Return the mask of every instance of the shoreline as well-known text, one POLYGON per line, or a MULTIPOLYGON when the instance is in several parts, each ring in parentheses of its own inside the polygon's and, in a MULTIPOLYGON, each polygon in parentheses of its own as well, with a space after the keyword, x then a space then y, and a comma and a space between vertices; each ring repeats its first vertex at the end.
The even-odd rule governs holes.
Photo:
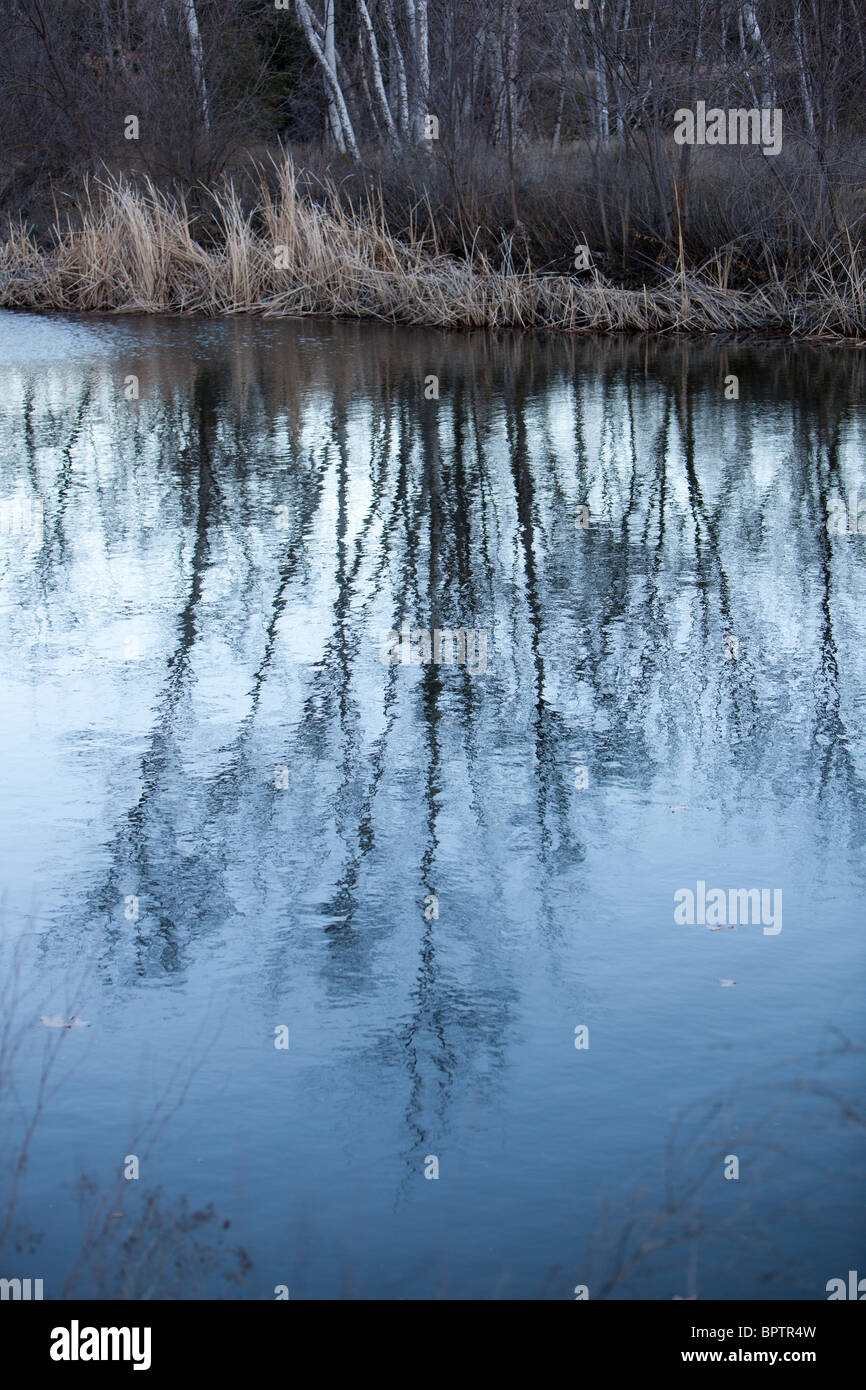
POLYGON ((680 264, 660 273, 654 286, 620 288, 593 269, 576 276, 496 267, 486 254, 460 258, 431 248, 425 240, 399 241, 372 206, 361 213, 346 210, 335 201, 327 207, 300 192, 293 166, 284 165, 275 197, 263 186, 257 207, 247 212, 230 182, 213 194, 214 216, 209 241, 197 239, 186 205, 148 183, 136 185, 121 177, 104 181, 64 227, 56 219, 51 247, 42 247, 22 224, 11 224, 0 246, 0 307, 12 310, 219 318, 237 316, 315 318, 446 330, 619 336, 764 339, 854 347, 866 347, 866 277, 853 244, 848 265, 835 256, 811 272, 811 280, 790 280, 748 290, 727 286, 729 265, 722 257, 697 271, 680 264))
POLYGON ((8 303, 3 300, 3 290, 0 282, 0 311, 96 320, 126 318, 160 318, 217 323, 246 317, 253 320, 356 324, 366 324, 382 328, 412 328, 465 337, 478 333, 500 337, 550 337, 573 339, 612 339, 658 341, 682 341, 707 345, 755 347, 803 346, 866 349, 866 338, 831 334, 797 334, 778 329, 702 330, 686 327, 669 327, 645 330, 584 327, 571 329, 542 325, 528 326, 445 325, 312 310, 308 312, 263 312, 253 308, 221 311, 158 309, 123 307, 112 309, 86 309, 63 306, 8 303))

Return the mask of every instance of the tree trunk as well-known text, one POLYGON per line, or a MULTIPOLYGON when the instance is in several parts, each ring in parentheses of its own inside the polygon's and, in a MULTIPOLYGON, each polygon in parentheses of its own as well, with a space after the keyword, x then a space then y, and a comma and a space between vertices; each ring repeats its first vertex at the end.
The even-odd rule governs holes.
MULTIPOLYGON (((295 0, 296 12, 303 29, 310 49, 322 70, 329 102, 329 111, 332 105, 336 113, 335 135, 339 152, 344 154, 347 149, 356 161, 361 160, 349 112, 336 73, 336 58, 331 37, 332 56, 330 61, 315 31, 312 17, 307 0, 295 0)), ((324 42, 328 43, 326 26, 324 42)))
POLYGON ((210 113, 204 68, 202 44, 194 0, 180 0, 188 33, 193 70, 197 89, 202 120, 205 131, 210 131, 210 113))
MULTIPOLYGON (((333 85, 337 85, 337 75, 334 26, 334 0, 325 0, 325 14, 324 18, 325 44, 324 50, 326 63, 334 79, 333 85)), ((334 143, 340 148, 342 135, 340 118, 334 98, 330 96, 328 104, 328 122, 334 143)))
POLYGON ((398 137, 387 96, 382 75, 378 46, 370 14, 365 0, 358 0, 360 19, 366 34, 369 47, 373 87, 380 105, 389 138, 395 146, 398 142, 398 137))
POLYGON ((408 139, 410 132, 409 102, 406 66, 394 19, 393 0, 383 0, 383 4, 388 32, 391 78, 392 83, 396 82, 397 107, 398 117, 397 124, 402 139, 408 139))
POLYGON ((805 121, 807 130, 810 136, 815 137, 815 113, 809 83, 805 51, 805 40, 803 31, 802 0, 795 0, 794 25, 794 38, 796 51, 798 74, 805 121))

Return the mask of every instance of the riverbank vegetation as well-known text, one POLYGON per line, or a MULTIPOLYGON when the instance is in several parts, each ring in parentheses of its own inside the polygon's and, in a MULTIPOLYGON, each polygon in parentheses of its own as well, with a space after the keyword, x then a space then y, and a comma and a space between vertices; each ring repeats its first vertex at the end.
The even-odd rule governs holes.
POLYGON ((0 303, 7 307, 117 311, 317 313, 442 326, 615 331, 763 332, 859 340, 866 336, 866 270, 861 244, 866 204, 866 113, 858 75, 866 64, 866 24, 858 0, 723 0, 588 0, 586 9, 558 0, 289 0, 71 0, 60 9, 36 0, 0 0, 8 53, 0 75, 0 205, 6 221, 0 253, 0 303), (773 115, 774 143, 678 144, 676 112, 702 109, 773 115))
POLYGON ((43 310, 200 313, 327 314, 442 327, 615 331, 786 332, 802 337, 855 336, 866 332, 866 267, 858 247, 830 250, 807 273, 775 275, 765 285, 747 290, 731 286, 731 255, 718 256, 697 271, 687 268, 684 259, 639 289, 613 284, 596 270, 584 275, 538 274, 530 264, 517 264, 508 246, 499 264, 483 250, 462 258, 438 250, 432 232, 401 239, 392 234, 381 206, 371 202, 357 211, 344 206, 333 186, 323 188, 320 201, 303 192, 291 163, 283 164, 275 196, 263 183, 261 203, 249 214, 230 182, 213 194, 206 218, 192 213, 183 199, 118 178, 91 190, 77 218, 56 226, 54 239, 44 246, 21 224, 12 227, 0 250, 0 305, 43 310))

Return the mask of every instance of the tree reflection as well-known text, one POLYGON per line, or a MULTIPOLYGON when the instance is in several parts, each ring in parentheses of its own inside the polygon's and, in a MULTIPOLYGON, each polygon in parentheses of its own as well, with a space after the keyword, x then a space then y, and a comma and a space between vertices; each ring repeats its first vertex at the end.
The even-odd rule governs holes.
POLYGON ((771 802, 781 819, 795 796, 811 802, 819 832, 862 846, 864 800, 855 718, 862 703, 862 561, 857 538, 827 536, 827 498, 854 485, 863 447, 863 356, 802 348, 566 341, 436 336, 422 331, 240 322, 143 324, 136 344, 141 400, 122 399, 128 360, 7 373, 0 430, 10 477, 44 504, 42 544, 8 562, 14 631, 34 683, 50 677, 58 643, 71 647, 96 725, 125 731, 100 767, 102 806, 92 824, 83 883, 55 883, 55 917, 90 942, 101 932, 100 968, 109 979, 181 975, 196 968, 195 942, 241 933, 267 993, 278 999, 296 972, 315 980, 327 1003, 356 1008, 362 1056, 386 1061, 403 1079, 407 1147, 413 1158, 447 1128, 455 1085, 486 1085, 500 1071, 522 987, 502 941, 513 928, 534 934, 551 967, 579 909, 587 836, 604 837, 617 814, 613 790, 625 782, 650 796, 690 779, 732 812, 745 795, 771 802), (424 629, 485 628, 492 655, 484 677, 454 666, 386 667, 379 659, 381 633, 406 621, 424 629), (121 618, 146 633, 146 656, 132 671, 112 646, 94 655, 95 635, 121 618), (582 758, 592 771, 593 797, 574 790, 574 766, 582 758), (726 403, 722 383, 730 370, 743 382, 743 400, 726 403), (441 375, 440 399, 423 398, 428 373, 441 375), (577 506, 590 506, 589 530, 574 527, 577 506), (727 635, 738 636, 740 657, 726 659, 727 635), (137 920, 123 914, 130 894, 140 902, 137 920), (275 766, 288 768, 288 788, 276 786, 275 766))

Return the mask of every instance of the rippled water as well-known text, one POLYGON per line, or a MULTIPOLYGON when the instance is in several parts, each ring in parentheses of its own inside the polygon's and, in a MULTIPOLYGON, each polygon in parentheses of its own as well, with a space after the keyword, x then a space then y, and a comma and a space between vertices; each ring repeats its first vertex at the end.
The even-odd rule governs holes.
POLYGON ((865 489, 864 359, 860 351, 461 337, 343 324, 34 318, 0 316, 3 765, 2 1183, 0 1274, 44 1278, 46 1296, 275 1298, 515 1298, 736 1298, 817 1298, 862 1257, 866 533, 827 533, 834 500, 865 489), (779 892, 779 910, 718 931, 675 918, 676 893, 779 892), (446 638, 433 661, 434 634, 462 629, 469 653, 446 638), (91 1027, 60 1030, 38 1020, 75 1015, 91 1027))

